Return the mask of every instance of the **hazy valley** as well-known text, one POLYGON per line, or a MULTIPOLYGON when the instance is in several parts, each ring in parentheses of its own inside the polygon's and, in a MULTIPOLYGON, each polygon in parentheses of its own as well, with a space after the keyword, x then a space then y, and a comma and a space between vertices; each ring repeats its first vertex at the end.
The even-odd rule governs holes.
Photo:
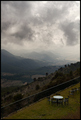
POLYGON ((58 66, 54 65, 54 66, 48 64, 50 63, 46 62, 41 62, 30 59, 23 58, 18 56, 15 56, 8 52, 4 50, 2 50, 1 55, 1 87, 2 91, 1 96, 4 98, 8 96, 13 93, 13 95, 20 93, 24 95, 24 97, 35 93, 37 92, 45 89, 58 84, 61 82, 63 82, 75 77, 79 76, 80 74, 80 62, 72 63, 68 64, 68 63, 64 65, 59 65, 58 63, 58 66), (56 75, 57 73, 57 78, 55 77, 56 75), (38 88, 35 87, 39 86, 38 87, 38 88), (28 69, 27 67, 28 65, 28 69), (30 66, 30 70, 29 68, 30 66))
POLYGON ((71 62, 72 61, 62 60, 58 60, 58 55, 54 55, 53 53, 37 53, 23 54, 23 57, 17 56, 14 55, 3 49, 1 51, 1 87, 7 87, 11 86, 20 85, 18 86, 24 85, 24 84, 33 82, 34 77, 39 78, 37 77, 44 76, 45 76, 46 72, 50 74, 50 73, 54 72, 59 69, 59 68, 64 66, 65 62, 67 64, 71 62), (30 58, 25 58, 28 56, 30 58))

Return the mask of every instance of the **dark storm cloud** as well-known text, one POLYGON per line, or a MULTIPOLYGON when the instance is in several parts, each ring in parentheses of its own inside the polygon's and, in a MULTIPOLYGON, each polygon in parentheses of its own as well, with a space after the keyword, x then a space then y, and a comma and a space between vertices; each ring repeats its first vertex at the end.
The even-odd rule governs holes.
MULTIPOLYGON (((21 15, 22 11, 24 14, 25 10, 30 10, 32 9, 30 9, 32 4, 30 3, 32 2, 26 1, 22 2, 24 1, 1 1, 3 7, 4 4, 6 8, 8 4, 8 7, 11 7, 15 9, 17 11, 15 12, 20 12, 21 15)), ((30 12, 31 11, 29 11, 29 12, 30 12)))
POLYGON ((36 34, 40 43, 42 38, 43 43, 47 43, 49 45, 50 42, 51 44, 52 39, 55 35, 53 29, 54 26, 58 27, 54 29, 59 29, 64 32, 65 40, 64 38, 62 39, 66 41, 67 45, 72 45, 77 44, 78 41, 77 38, 78 33, 77 22, 70 22, 68 18, 69 18, 68 16, 71 11, 70 12, 70 8, 74 6, 75 2, 67 1, 47 1, 45 4, 41 2, 37 1, 38 2, 28 1, 1 1, 1 29, 3 37, 4 38, 6 38, 6 43, 7 41, 9 42, 18 44, 18 42, 18 41, 21 42, 20 44, 19 42, 20 46, 23 41, 34 41, 35 39, 36 34), (12 28, 15 28, 15 32, 10 32, 11 27, 12 28), (64 20, 67 19, 67 21, 64 20), (15 38, 15 40, 12 39, 15 38), (3 34, 4 32, 4 36, 3 34), (9 37, 10 35, 10 39, 9 37), (38 34, 39 33, 41 34, 38 34))
MULTIPOLYGON (((47 29, 47 35, 44 31, 44 30, 41 31, 42 35, 42 41, 49 44, 49 42, 52 40, 53 34, 54 36, 53 32, 51 33, 52 35, 48 37, 48 33, 50 33, 51 32, 49 26, 56 25, 58 20, 58 28, 56 29, 59 29, 64 32, 64 36, 67 38, 63 39, 66 41, 66 45, 74 45, 78 43, 78 37, 77 39, 78 34, 77 23, 73 22, 71 23, 68 18, 68 15, 73 11, 69 9, 72 8, 75 4, 75 2, 66 1, 56 2, 58 1, 54 2, 50 1, 51 2, 47 2, 46 5, 41 8, 41 10, 38 10, 39 16, 32 18, 32 22, 34 25, 43 26, 48 26, 47 29), (65 19, 68 21, 64 22, 64 20, 65 19), (59 26, 61 26, 61 30, 60 28, 59 26), (60 22, 61 20, 61 24, 60 22)), ((62 44, 65 44, 62 42, 61 40, 62 44)))
POLYGON ((34 32, 28 25, 25 24, 21 25, 20 29, 18 30, 20 31, 15 32, 17 33, 11 34, 11 36, 15 36, 16 40, 18 38, 20 40, 25 40, 25 39, 29 41, 32 41, 32 37, 34 36, 34 32))
POLYGON ((39 26, 44 24, 44 23, 41 17, 37 17, 33 16, 34 17, 30 18, 30 20, 34 26, 39 26))
POLYGON ((28 17, 30 17, 32 13, 31 12, 31 8, 32 4, 28 1, 29 2, 23 1, 3 1, 1 2, 2 4, 2 9, 1 13, 2 15, 1 26, 1 30, 3 38, 6 37, 6 40, 3 40, 3 42, 4 44, 10 42, 8 43, 13 43, 20 44, 21 45, 24 40, 32 41, 34 39, 32 39, 34 31, 33 31, 29 25, 28 25, 30 20, 28 20, 28 17), (17 29, 14 33, 9 33, 8 30, 13 28, 14 26, 16 30, 17 29), (27 17, 27 19, 24 18, 27 17), (3 35, 4 32, 4 37, 3 35), (14 37, 15 39, 12 38, 14 37), (9 37, 10 35, 10 39, 9 37), (19 40, 19 43, 18 42, 19 40))
POLYGON ((2 23, 4 19, 5 22, 5 20, 12 21, 23 21, 23 23, 25 19, 26 20, 28 21, 29 20, 30 22, 29 17, 33 16, 32 15, 32 8, 31 10, 32 5, 30 1, 6 1, 8 2, 2 1, 1 4, 2 2, 1 7, 1 13, 2 23))
POLYGON ((29 16, 27 15, 31 14, 31 5, 29 1, 28 2, 26 1, 14 1, 16 2, 12 1, 11 1, 10 5, 12 5, 10 6, 14 8, 16 12, 15 11, 16 15, 17 15, 21 18, 22 17, 26 17, 23 15, 29 16))
POLYGON ((44 7, 41 7, 43 8, 39 11, 40 15, 40 19, 42 19, 42 21, 46 23, 47 22, 48 24, 49 22, 51 26, 53 24, 56 23, 57 19, 59 21, 64 18, 65 15, 69 13, 69 9, 71 8, 73 4, 69 1, 68 2, 66 1, 58 1, 60 2, 54 1, 49 1, 49 3, 48 1, 44 7))
POLYGON ((54 23, 54 22, 57 18, 61 16, 61 11, 57 8, 49 9, 48 7, 46 14, 46 16, 43 16, 44 21, 49 22, 50 22, 50 24, 54 23))
POLYGON ((64 32, 64 35, 66 39, 64 40, 66 40, 66 44, 69 45, 74 45, 78 43, 79 33, 79 21, 71 22, 66 21, 61 24, 60 25, 61 30, 64 32))
POLYGON ((4 20, 1 24, 1 32, 4 32, 5 30, 5 32, 14 25, 16 24, 15 20, 14 22, 9 21, 5 21, 4 23, 4 20))
POLYGON ((6 22, 2 22, 1 26, 1 30, 3 33, 3 31, 8 29, 10 27, 11 23, 10 21, 6 22))

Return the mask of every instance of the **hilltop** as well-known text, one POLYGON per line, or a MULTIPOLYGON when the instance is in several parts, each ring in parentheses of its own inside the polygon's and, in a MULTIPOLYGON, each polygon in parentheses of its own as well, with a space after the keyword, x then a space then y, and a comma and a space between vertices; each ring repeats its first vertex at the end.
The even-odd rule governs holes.
POLYGON ((57 59, 58 57, 59 56, 52 54, 54 53, 35 53, 37 54, 33 53, 30 53, 28 56, 23 54, 25 56, 20 57, 22 56, 18 56, 14 55, 7 51, 3 49, 1 49, 1 72, 10 73, 14 73, 12 74, 16 73, 20 74, 18 73, 28 73, 26 72, 30 73, 35 71, 33 70, 36 70, 37 73, 37 70, 36 69, 40 69, 41 67, 54 66, 61 66, 65 64, 69 64, 69 63, 73 62, 73 61, 57 59), (31 56, 33 57, 30 57, 31 56))

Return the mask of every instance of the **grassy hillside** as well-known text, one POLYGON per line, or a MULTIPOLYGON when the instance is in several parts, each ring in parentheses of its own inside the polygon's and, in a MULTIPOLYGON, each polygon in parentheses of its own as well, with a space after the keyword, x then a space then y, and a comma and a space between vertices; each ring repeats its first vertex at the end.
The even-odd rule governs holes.
MULTIPOLYGON (((55 103, 54 105, 50 104, 49 103, 47 100, 47 98, 45 98, 31 105, 20 110, 15 113, 12 114, 5 118, 6 119, 80 119, 80 91, 77 92, 73 95, 75 96, 70 96, 69 99, 69 104, 67 105, 58 105, 58 107, 55 103)), ((66 97, 69 95, 69 90, 73 89, 71 88, 76 88, 80 87, 80 83, 77 84, 72 86, 71 86, 63 90, 58 92, 61 95, 65 98, 66 97)), ((51 97, 54 95, 56 94, 52 94, 51 97)))
MULTIPOLYGON (((75 71, 71 71, 66 74, 65 72, 65 74, 61 71, 59 70, 46 76, 47 77, 40 77, 33 82, 29 84, 21 86, 22 87, 16 87, 16 90, 15 87, 11 88, 13 87, 2 88, 1 91, 2 105, 3 106, 13 102, 13 98, 15 94, 22 94, 24 99, 26 97, 27 97, 34 94, 42 91, 51 87, 67 81, 69 80, 77 77, 80 76, 80 68, 76 68, 76 69, 75 71), (11 98, 10 100, 9 102, 9 98, 11 98)), ((66 66, 65 69, 67 68, 66 66)), ((63 69, 64 71, 64 68, 63 69)))

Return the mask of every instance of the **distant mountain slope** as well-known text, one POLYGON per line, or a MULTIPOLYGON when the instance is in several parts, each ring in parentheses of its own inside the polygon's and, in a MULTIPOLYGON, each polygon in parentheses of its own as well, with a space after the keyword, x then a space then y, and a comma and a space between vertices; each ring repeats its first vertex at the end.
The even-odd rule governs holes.
POLYGON ((48 63, 46 62, 36 60, 24 58, 17 56, 13 55, 7 51, 5 50, 1 50, 1 72, 14 72, 12 73, 21 72, 26 72, 26 71, 34 69, 45 66, 46 65, 48 65, 48 63))
POLYGON ((34 59, 46 61, 52 62, 52 63, 57 61, 58 55, 53 54, 55 53, 50 52, 46 51, 48 52, 42 51, 44 52, 34 52, 26 53, 22 54, 21 52, 21 56, 25 58, 29 58, 32 59, 33 58, 34 59))
POLYGON ((42 52, 36 51, 37 52, 33 51, 35 52, 26 52, 22 53, 21 51, 20 56, 21 56, 25 58, 36 59, 37 60, 41 60, 47 62, 45 61, 49 62, 52 66, 56 65, 54 66, 59 65, 61 65, 68 64, 72 62, 72 63, 76 61, 74 61, 68 60, 64 58, 62 58, 64 57, 59 54, 57 54, 51 51, 52 52, 48 51, 40 51, 42 52))
POLYGON ((71 63, 71 61, 63 60, 59 60, 58 61, 57 56, 53 56, 53 55, 54 54, 50 53, 46 55, 46 54, 45 52, 42 56, 42 54, 38 54, 36 52, 35 56, 35 58, 37 54, 39 56, 37 57, 43 59, 41 60, 37 60, 33 59, 25 58, 18 56, 16 56, 3 49, 1 51, 1 72, 17 73, 21 73, 24 72, 22 73, 26 72, 24 73, 28 72, 29 74, 31 69, 31 75, 32 73, 39 74, 45 74, 45 72, 49 72, 48 73, 52 72, 52 70, 54 71, 58 69, 54 67, 53 68, 53 70, 51 66, 59 66, 66 64, 71 63), (51 57, 52 55, 52 59, 51 57), (41 68, 42 67, 44 68, 41 68), (36 71, 33 71, 34 70, 36 71))
POLYGON ((54 72, 60 68, 60 67, 64 67, 62 66, 45 66, 31 71, 28 71, 30 72, 26 74, 32 74, 30 75, 37 74, 46 75, 46 72, 49 74, 54 72))

